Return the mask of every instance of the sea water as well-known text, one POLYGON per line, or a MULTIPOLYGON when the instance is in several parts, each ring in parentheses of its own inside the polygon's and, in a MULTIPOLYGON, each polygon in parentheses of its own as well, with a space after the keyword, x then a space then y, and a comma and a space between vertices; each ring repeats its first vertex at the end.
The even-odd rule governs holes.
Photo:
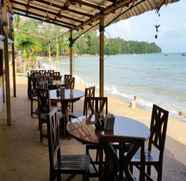
MULTIPOLYGON (((186 113, 186 57, 181 54, 162 54, 130 54, 121 55, 105 56, 105 95, 113 95, 129 101, 135 96, 137 97, 137 104, 140 106, 150 110, 153 104, 157 104, 169 110, 173 114, 178 114, 178 112, 186 113)), ((77 79, 81 79, 83 81, 88 85, 95 85, 98 89, 99 85, 99 56, 78 56, 74 58, 74 71, 77 79)), ((69 73, 69 62, 66 58, 62 58, 55 63, 56 67, 60 70, 62 74, 69 73)))

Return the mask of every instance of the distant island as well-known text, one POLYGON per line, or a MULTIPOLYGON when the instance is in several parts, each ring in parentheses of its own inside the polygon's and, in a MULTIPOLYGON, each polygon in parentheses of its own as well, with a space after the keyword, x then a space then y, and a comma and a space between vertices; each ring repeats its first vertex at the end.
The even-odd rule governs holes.
MULTIPOLYGON (((123 39, 119 38, 105 38, 105 53, 106 55, 125 54, 136 54, 155 53, 159 53, 161 52, 161 48, 159 47, 154 43, 143 42, 137 41, 127 41, 123 39)), ((82 54, 89 54, 94 55, 99 53, 99 38, 95 32, 91 32, 86 34, 76 43, 77 53, 82 54)))

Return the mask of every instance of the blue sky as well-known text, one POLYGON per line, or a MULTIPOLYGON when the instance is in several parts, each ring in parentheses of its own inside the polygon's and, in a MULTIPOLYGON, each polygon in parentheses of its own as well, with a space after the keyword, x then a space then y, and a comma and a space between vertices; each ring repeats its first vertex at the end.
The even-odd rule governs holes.
POLYGON ((145 13, 139 16, 131 18, 127 20, 123 20, 108 27, 105 32, 107 37, 119 37, 123 38, 127 40, 135 40, 142 41, 155 42, 161 47, 163 52, 186 52, 186 0, 180 0, 180 2, 168 5, 161 8, 160 13, 160 17, 158 17, 155 11, 145 13), (155 24, 160 24, 159 32, 157 41, 154 37, 155 35, 155 24))

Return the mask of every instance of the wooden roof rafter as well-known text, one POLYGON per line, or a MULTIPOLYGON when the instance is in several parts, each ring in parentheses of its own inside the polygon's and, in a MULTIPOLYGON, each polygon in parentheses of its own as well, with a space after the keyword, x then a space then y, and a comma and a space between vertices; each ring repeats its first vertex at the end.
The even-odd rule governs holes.
POLYGON ((124 6, 128 6, 128 0, 124 1, 122 0, 118 0, 116 4, 113 4, 106 8, 104 9, 106 10, 99 12, 101 13, 98 13, 94 16, 85 22, 81 24, 78 28, 82 28, 82 26, 84 26, 88 24, 90 24, 95 21, 96 21, 102 17, 102 16, 106 16, 106 15, 115 11, 115 10, 124 6))
POLYGON ((91 3, 86 1, 80 0, 71 0, 71 2, 76 3, 77 3, 81 6, 82 5, 90 7, 96 9, 100 10, 104 10, 106 8, 102 6, 99 6, 91 2, 91 3))
MULTIPOLYGON (((50 14, 55 16, 56 17, 68 19, 77 23, 82 23, 83 21, 76 18, 65 16, 67 15, 60 15, 60 17, 57 15, 58 14, 50 10, 46 11, 45 9, 38 7, 36 7, 32 5, 31 6, 30 4, 29 9, 33 9, 46 13, 45 19, 46 18, 50 18, 50 14)), ((19 2, 15 0, 12 2, 14 2, 22 6, 25 6, 26 8, 27 5, 21 2, 19 2)), ((27 11, 27 15, 29 13, 31 13, 27 11)), ((20 10, 21 12, 21 9, 20 10)))
POLYGON ((27 14, 28 12, 28 11, 30 7, 30 2, 33 0, 28 0, 27 3, 27 14))
MULTIPOLYGON (((38 17, 40 19, 38 20, 45 21, 47 20, 48 23, 50 21, 55 22, 56 21, 59 25, 60 23, 71 29, 76 29, 76 27, 72 24, 59 20, 54 19, 50 17, 48 17, 50 18, 45 20, 44 17, 45 19, 45 17, 41 15, 39 15, 33 12, 29 12, 29 16, 30 14, 34 19, 34 17, 38 17)), ((22 14, 20 13, 19 14, 24 16, 27 16, 26 11, 22 11, 22 14)), ((16 10, 20 12, 20 10, 19 8, 13 8, 16 10)), ((17 15, 18 13, 19 12, 15 12, 17 15)))
POLYGON ((62 11, 65 10, 70 10, 71 11, 71 9, 69 9, 69 7, 70 5, 74 5, 78 4, 81 8, 81 4, 82 5, 96 9, 100 10, 100 11, 104 10, 104 7, 96 5, 92 3, 87 2, 82 0, 66 0, 66 1, 63 6, 63 8, 62 6, 58 12, 58 16, 60 16, 62 11))
MULTIPOLYGON (((48 1, 43 0, 39 0, 39 2, 46 5, 50 5, 59 9, 68 10, 65 8, 64 7, 64 6, 54 3, 52 3, 48 1)), ((88 13, 86 13, 79 11, 71 9, 68 9, 69 12, 70 12, 84 16, 91 17, 92 15, 88 13)))
MULTIPOLYGON (((43 21, 43 18, 35 16, 28 14, 30 15, 26 15, 25 13, 16 12, 15 10, 15 14, 22 16, 29 17, 27 18, 31 18, 41 21, 43 21)), ((59 22, 54 22, 46 20, 45 21, 45 22, 59 26, 63 26, 65 28, 70 29, 74 29, 70 26, 66 25, 59 22)))

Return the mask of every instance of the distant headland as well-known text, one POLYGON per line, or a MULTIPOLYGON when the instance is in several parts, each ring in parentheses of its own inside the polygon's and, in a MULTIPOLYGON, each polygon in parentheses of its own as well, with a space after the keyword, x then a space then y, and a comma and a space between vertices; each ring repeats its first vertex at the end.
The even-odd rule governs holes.
MULTIPOLYGON (((105 53, 106 55, 125 54, 138 54, 155 53, 159 53, 161 52, 161 48, 154 43, 150 43, 142 41, 127 41, 123 39, 119 38, 109 38, 105 37, 105 53)), ((88 33, 78 41, 77 40, 76 48, 77 48, 76 52, 79 54, 89 54, 94 55, 99 54, 99 39, 96 33, 92 32, 88 33)))

